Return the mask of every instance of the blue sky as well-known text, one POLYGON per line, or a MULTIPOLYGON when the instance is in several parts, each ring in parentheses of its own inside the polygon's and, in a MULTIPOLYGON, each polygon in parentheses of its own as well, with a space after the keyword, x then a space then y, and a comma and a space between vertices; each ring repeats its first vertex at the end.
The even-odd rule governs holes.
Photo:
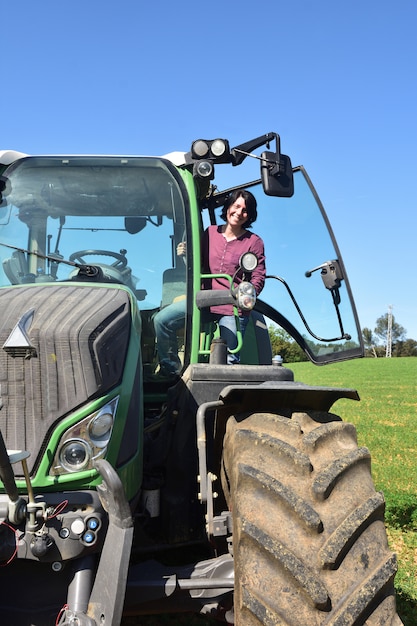
POLYGON ((373 329, 377 318, 392 308, 396 321, 407 329, 407 337, 417 339, 417 202, 416 179, 417 157, 417 5, 414 0, 353 0, 344 3, 333 0, 311 0, 260 2, 244 0, 160 2, 91 0, 64 2, 57 0, 23 0, 8 3, 1 22, 2 70, 0 149, 14 149, 29 153, 88 153, 163 154, 175 150, 187 151, 193 138, 225 136, 234 145, 270 131, 280 133, 283 152, 290 155, 293 165, 304 164, 325 206, 346 265, 362 325, 373 329))

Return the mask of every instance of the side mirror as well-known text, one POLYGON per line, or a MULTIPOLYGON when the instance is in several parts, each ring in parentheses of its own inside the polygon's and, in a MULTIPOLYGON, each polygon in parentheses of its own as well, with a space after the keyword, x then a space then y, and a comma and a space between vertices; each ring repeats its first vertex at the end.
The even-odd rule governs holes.
POLYGON ((280 197, 291 197, 294 193, 294 186, 292 166, 290 158, 285 155, 268 151, 261 153, 261 175, 263 188, 266 195, 280 197))

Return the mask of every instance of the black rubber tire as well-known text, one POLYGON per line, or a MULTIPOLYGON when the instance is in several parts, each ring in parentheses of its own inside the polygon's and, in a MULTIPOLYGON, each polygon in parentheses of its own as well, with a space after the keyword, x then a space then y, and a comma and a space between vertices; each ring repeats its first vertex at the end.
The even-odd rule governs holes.
POLYGON ((384 497, 375 491, 370 470, 370 455, 367 448, 358 448, 355 427, 328 413, 312 412, 286 416, 269 413, 252 413, 229 418, 224 443, 222 471, 223 490, 233 517, 233 550, 235 565, 234 619, 237 626, 281 625, 302 626, 394 626, 402 623, 396 612, 393 580, 397 569, 396 556, 389 551, 384 523, 384 497))

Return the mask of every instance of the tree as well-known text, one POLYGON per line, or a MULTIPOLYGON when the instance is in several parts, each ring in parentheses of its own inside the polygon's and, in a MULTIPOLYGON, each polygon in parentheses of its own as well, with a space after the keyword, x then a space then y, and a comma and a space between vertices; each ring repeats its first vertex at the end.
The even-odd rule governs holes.
POLYGON ((286 331, 281 328, 269 326, 269 333, 273 355, 279 355, 283 358, 284 362, 290 363, 303 361, 307 361, 308 359, 304 352, 286 331))
POLYGON ((362 333, 365 349, 376 358, 378 356, 376 348, 376 343, 377 343, 376 339, 373 334, 372 330, 366 327, 362 329, 362 333))
POLYGON ((394 356, 403 357, 417 356, 417 341, 413 339, 407 339, 404 341, 400 340, 396 342, 394 352, 394 356))
MULTIPOLYGON (((374 331, 376 335, 380 338, 386 346, 387 340, 389 319, 389 314, 387 313, 376 320, 376 325, 374 331)), ((392 343, 394 344, 398 341, 403 341, 406 337, 406 329, 396 322, 394 317, 392 314, 392 331, 391 329, 392 343)))

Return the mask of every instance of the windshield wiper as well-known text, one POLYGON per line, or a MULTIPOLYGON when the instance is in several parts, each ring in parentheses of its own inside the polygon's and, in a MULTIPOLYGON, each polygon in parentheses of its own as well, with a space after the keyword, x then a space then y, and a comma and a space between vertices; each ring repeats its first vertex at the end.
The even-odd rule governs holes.
POLYGON ((91 278, 96 277, 101 271, 99 267, 92 265, 82 264, 65 259, 60 255, 56 253, 44 254, 37 251, 31 251, 27 249, 0 242, 0 245, 27 255, 32 255, 42 259, 47 260, 56 265, 60 263, 79 269, 79 275, 91 278))

